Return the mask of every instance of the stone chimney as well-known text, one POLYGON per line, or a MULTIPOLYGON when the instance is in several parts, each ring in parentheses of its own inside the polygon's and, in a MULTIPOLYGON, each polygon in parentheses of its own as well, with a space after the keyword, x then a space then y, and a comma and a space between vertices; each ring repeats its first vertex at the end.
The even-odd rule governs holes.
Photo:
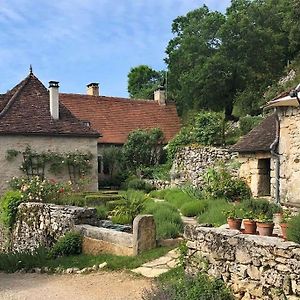
POLYGON ((165 90, 163 86, 159 87, 154 93, 154 100, 158 102, 159 105, 166 105, 166 94, 165 90))
POLYGON ((87 85, 87 95, 95 96, 99 96, 99 84, 97 83, 91 83, 87 85))
POLYGON ((49 88, 50 106, 50 112, 51 116, 54 120, 58 120, 59 118, 59 82, 55 81, 49 81, 49 88))

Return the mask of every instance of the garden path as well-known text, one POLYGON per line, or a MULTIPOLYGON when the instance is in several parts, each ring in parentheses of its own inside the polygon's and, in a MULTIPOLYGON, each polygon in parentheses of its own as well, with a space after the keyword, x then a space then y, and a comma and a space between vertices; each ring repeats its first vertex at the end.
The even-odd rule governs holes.
POLYGON ((85 275, 61 275, 31 274, 32 273, 22 274, 18 273, 8 274, 0 273, 0 300, 59 300, 104 300, 133 300, 142 298, 143 290, 151 288, 152 283, 150 279, 140 278, 125 272, 104 272, 93 273, 85 275))
POLYGON ((167 272, 171 269, 177 266, 179 262, 179 258, 180 254, 178 249, 174 249, 170 251, 165 255, 159 258, 144 264, 142 266, 132 270, 131 271, 149 278, 153 278, 157 277, 162 274, 167 272))

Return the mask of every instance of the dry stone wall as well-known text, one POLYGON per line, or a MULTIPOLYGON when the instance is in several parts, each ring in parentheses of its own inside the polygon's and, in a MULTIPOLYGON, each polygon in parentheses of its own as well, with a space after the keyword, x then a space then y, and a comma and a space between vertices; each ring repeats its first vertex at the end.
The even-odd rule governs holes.
POLYGON ((263 237, 252 235, 244 235, 238 231, 216 228, 207 228, 188 224, 185 228, 185 236, 187 240, 188 251, 186 259, 186 272, 190 274, 194 274, 200 271, 204 271, 211 275, 224 280, 233 291, 237 299, 262 299, 266 300, 277 299, 300 299, 300 245, 292 242, 285 242, 281 239, 274 237, 263 237))
POLYGON ((203 181, 202 176, 206 169, 213 166, 217 161, 221 161, 226 162, 237 157, 237 153, 230 153, 227 149, 223 149, 212 147, 192 146, 188 146, 183 148, 177 153, 172 167, 171 174, 171 185, 175 186, 183 184, 187 182, 191 183, 193 186, 197 187, 201 186, 203 181))
POLYGON ((85 208, 70 206, 62 206, 50 204, 38 203, 23 203, 19 206, 16 220, 17 220, 11 234, 11 251, 18 252, 37 249, 40 246, 50 247, 58 238, 74 228, 78 224, 87 224, 94 225, 98 222, 96 214, 96 209, 92 208, 85 208))

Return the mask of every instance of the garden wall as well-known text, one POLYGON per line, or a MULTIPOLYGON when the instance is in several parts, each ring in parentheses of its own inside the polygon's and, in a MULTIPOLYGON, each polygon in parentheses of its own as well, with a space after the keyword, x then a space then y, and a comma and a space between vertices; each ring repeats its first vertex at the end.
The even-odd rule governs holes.
POLYGON ((50 247, 61 236, 66 232, 74 229, 76 224, 89 224, 93 225, 97 223, 96 209, 92 208, 85 208, 70 206, 62 206, 50 204, 38 203, 22 203, 19 207, 16 219, 16 222, 11 235, 11 250, 15 252, 19 252, 27 250, 33 250, 41 246, 50 247))
POLYGON ((204 271, 213 276, 223 279, 231 288, 238 299, 299 299, 300 295, 300 245, 290 242, 285 242, 281 239, 274 237, 263 237, 252 235, 244 235, 238 231, 216 228, 207 228, 188 224, 185 228, 185 236, 187 240, 188 249, 186 263, 186 272, 190 274, 194 274, 200 271, 204 271))
POLYGON ((206 170, 207 168, 211 167, 218 161, 222 161, 226 162, 232 159, 237 157, 237 153, 231 153, 226 149, 222 149, 213 147, 191 146, 187 146, 178 151, 175 158, 171 171, 171 185, 176 186, 181 185, 189 181, 193 186, 201 186, 203 182, 202 179, 202 175, 206 170))
POLYGON ((1 223, 0 224, 0 253, 5 251, 7 246, 8 237, 7 236, 7 231, 1 223))

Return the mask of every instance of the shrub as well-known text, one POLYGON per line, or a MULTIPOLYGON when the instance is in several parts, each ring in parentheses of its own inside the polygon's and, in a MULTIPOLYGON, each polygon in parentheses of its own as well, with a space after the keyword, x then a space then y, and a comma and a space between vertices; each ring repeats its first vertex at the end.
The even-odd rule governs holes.
POLYGON ((132 218, 131 216, 127 215, 124 214, 124 215, 119 214, 111 217, 111 221, 115 224, 120 224, 125 225, 132 224, 133 219, 132 218))
POLYGON ((128 180, 127 187, 128 189, 139 190, 146 191, 144 192, 148 193, 155 189, 152 185, 143 180, 136 178, 129 181, 128 180))
POLYGON ((1 197, 0 202, 0 221, 10 230, 15 222, 16 215, 17 213, 18 207, 23 201, 21 193, 18 191, 8 191, 1 197))
POLYGON ((144 208, 144 204, 147 199, 147 198, 142 192, 138 191, 137 191, 132 190, 128 191, 122 195, 124 200, 125 201, 121 203, 115 207, 112 213, 114 217, 122 217, 126 218, 131 221, 128 223, 132 223, 135 217, 142 212, 144 208))
POLYGON ((208 204, 207 201, 201 200, 194 200, 196 201, 191 201, 186 203, 181 206, 181 210, 180 208, 182 214, 187 217, 193 217, 198 215, 202 213, 208 208, 208 204))
POLYGON ((240 205, 243 210, 248 211, 252 211, 255 216, 257 216, 260 214, 265 214, 268 218, 272 218, 274 213, 278 211, 278 207, 276 204, 272 203, 271 204, 268 200, 260 198, 256 199, 249 199, 245 201, 240 205))
POLYGON ((61 256, 67 256, 80 254, 82 250, 82 237, 79 233, 75 232, 68 232, 55 243, 50 251, 49 255, 51 258, 55 258, 61 256))
POLYGON ((203 189, 206 195, 209 197, 217 198, 224 197, 230 201, 242 200, 250 198, 251 194, 250 190, 246 183, 243 180, 233 177, 225 166, 226 165, 219 165, 214 168, 208 169, 204 175, 203 180, 204 178, 204 185, 203 189))
POLYGON ((181 189, 169 189, 166 193, 164 199, 168 202, 175 206, 176 208, 180 209, 182 205, 189 201, 195 200, 195 198, 181 189))
POLYGON ((85 197, 83 194, 77 193, 73 193, 71 194, 66 194, 61 197, 62 198, 56 199, 52 199, 51 203, 53 203, 61 205, 80 206, 81 207, 85 206, 85 197))
POLYGON ((177 237, 181 233, 183 232, 183 224, 182 220, 178 211, 175 207, 168 203, 157 203, 149 201, 145 206, 144 213, 153 215, 155 220, 157 237, 158 239, 173 238, 177 237))
POLYGON ((161 190, 154 190, 149 193, 149 196, 153 198, 162 199, 164 199, 166 194, 169 190, 170 189, 165 189, 161 190))
POLYGON ((298 215, 291 218, 288 223, 287 234, 287 239, 289 240, 297 243, 300 244, 300 214, 298 214, 298 215))
POLYGON ((196 276, 192 277, 185 275, 182 267, 180 267, 169 271, 173 275, 171 276, 167 274, 162 278, 166 278, 160 282, 157 286, 152 287, 152 290, 144 292, 143 300, 169 300, 173 299, 180 300, 196 300, 200 299, 207 300, 215 299, 222 300, 233 300, 234 298, 230 292, 229 289, 225 286, 224 282, 219 279, 211 278, 207 275, 203 273, 198 273, 196 276))
POLYGON ((201 223, 209 223, 214 225, 215 226, 220 226, 226 223, 227 221, 226 217, 223 213, 223 211, 226 211, 231 209, 233 205, 230 203, 225 199, 207 199, 208 207, 203 213, 198 216, 198 222, 201 223))

